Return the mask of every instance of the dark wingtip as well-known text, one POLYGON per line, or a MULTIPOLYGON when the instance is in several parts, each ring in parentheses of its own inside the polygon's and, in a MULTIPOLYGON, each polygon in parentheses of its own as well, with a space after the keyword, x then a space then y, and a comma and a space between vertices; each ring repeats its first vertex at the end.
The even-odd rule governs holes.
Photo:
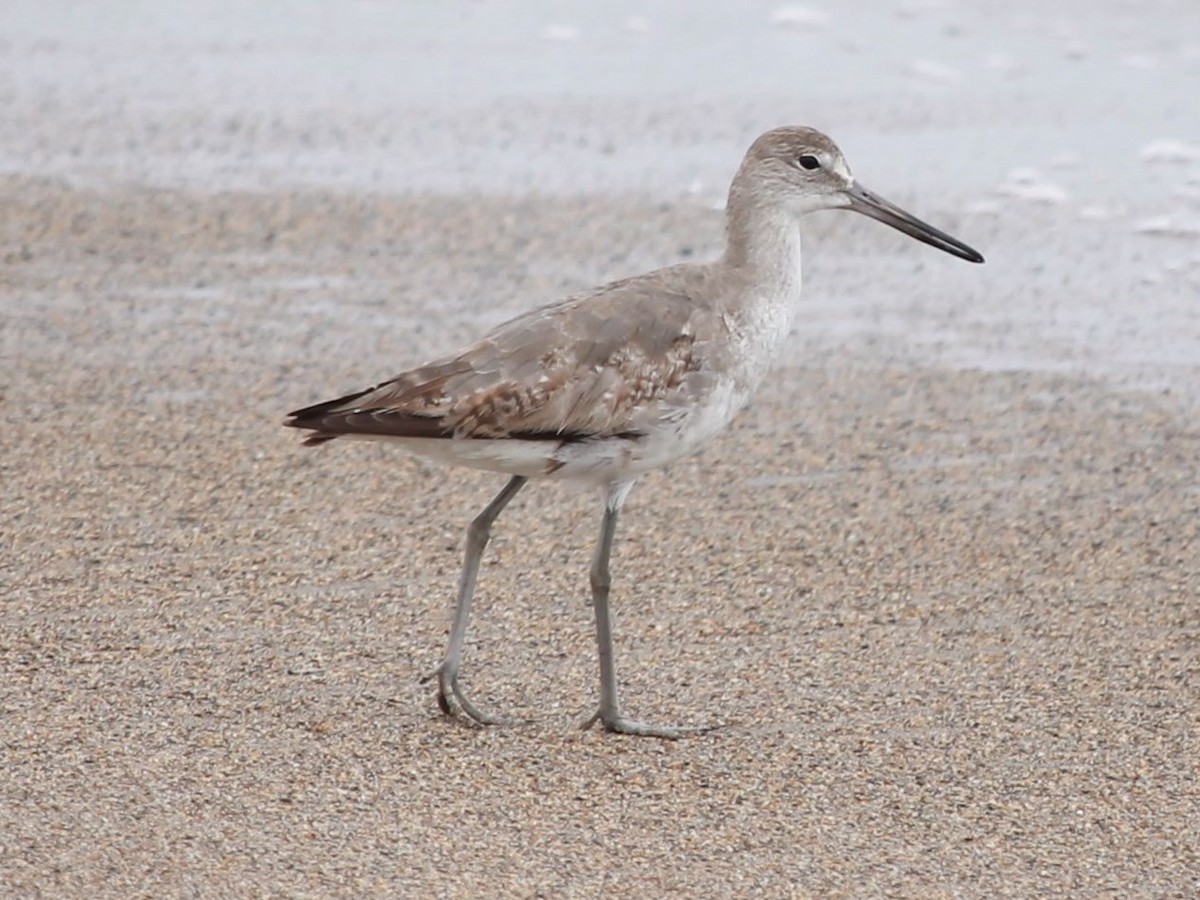
POLYGON ((334 439, 340 435, 325 430, 328 425, 327 414, 340 409, 371 392, 371 388, 334 399, 291 411, 282 423, 283 426, 310 430, 317 433, 305 437, 302 446, 316 446, 334 439))
POLYGON ((448 438, 454 435, 453 429, 448 429, 440 415, 424 415, 383 407, 358 407, 355 402, 378 388, 371 388, 359 392, 290 412, 282 423, 286 427, 304 429, 314 432, 304 438, 303 446, 314 446, 348 435, 409 438, 448 438))
POLYGON ((319 419, 329 412, 348 405, 371 392, 376 388, 368 388, 331 400, 304 407, 287 413, 288 420, 283 423, 291 427, 314 427, 310 424, 306 424, 305 420, 319 419))
POLYGON ((336 438, 338 434, 323 431, 324 425, 320 418, 311 419, 298 417, 298 413, 302 411, 287 414, 291 417, 285 420, 281 424, 286 427, 306 429, 316 432, 305 437, 302 442, 302 446, 310 447, 320 445, 336 438))
POLYGON ((336 439, 339 435, 327 433, 318 433, 305 438, 302 442, 302 446, 309 447, 317 446, 336 439))

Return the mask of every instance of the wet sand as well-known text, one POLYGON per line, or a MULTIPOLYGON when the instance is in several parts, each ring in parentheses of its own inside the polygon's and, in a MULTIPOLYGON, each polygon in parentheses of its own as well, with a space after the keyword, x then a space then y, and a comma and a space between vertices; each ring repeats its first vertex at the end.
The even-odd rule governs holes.
POLYGON ((616 551, 619 664, 630 712, 649 718, 725 725, 712 735, 671 743, 578 732, 596 697, 586 567, 596 521, 596 499, 543 485, 517 499, 488 553, 464 677, 480 700, 529 724, 482 731, 441 718, 421 677, 436 664, 444 642, 464 525, 497 487, 496 477, 431 468, 385 446, 346 443, 308 451, 278 425, 282 411, 385 374, 477 332, 485 321, 587 281, 568 261, 617 270, 712 249, 716 223, 687 209, 628 201, 398 199, 78 190, 47 181, 9 179, 6 249, 5 398, 1 834, 4 891, 17 895, 585 895, 619 889, 722 894, 903 895, 1188 894, 1197 876, 1197 462, 1200 434, 1186 405, 1167 395, 1064 374, 970 371, 896 364, 856 337, 830 348, 797 336, 796 351, 735 426, 701 455, 644 480, 631 497, 616 551), (631 215, 648 226, 633 236, 619 223, 631 215), (484 291, 504 306, 478 310, 484 291))

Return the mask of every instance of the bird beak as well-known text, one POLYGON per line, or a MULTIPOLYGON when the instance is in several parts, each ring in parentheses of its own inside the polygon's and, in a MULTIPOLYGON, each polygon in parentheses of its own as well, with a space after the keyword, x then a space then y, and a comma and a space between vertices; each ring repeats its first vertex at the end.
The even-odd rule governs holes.
POLYGON ((974 249, 917 218, 911 214, 857 184, 853 184, 844 191, 850 202, 848 208, 882 222, 918 240, 965 260, 976 263, 984 262, 983 256, 974 249))

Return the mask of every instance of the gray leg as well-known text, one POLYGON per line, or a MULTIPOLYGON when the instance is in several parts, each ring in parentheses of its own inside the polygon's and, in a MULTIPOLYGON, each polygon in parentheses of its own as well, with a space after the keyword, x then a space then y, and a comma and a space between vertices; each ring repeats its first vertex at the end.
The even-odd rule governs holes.
POLYGON ((452 628, 446 654, 438 667, 426 680, 436 675, 438 679, 437 701, 440 708, 447 715, 453 714, 449 698, 453 696, 465 714, 476 722, 486 725, 500 724, 502 720, 483 713, 467 697, 458 684, 458 677, 479 564, 484 550, 489 540, 491 526, 500 513, 525 484, 528 478, 515 475, 468 527, 464 558, 452 628))
POLYGON ((596 626, 600 676, 600 704, 597 712, 581 726, 586 730, 599 720, 607 732, 672 739, 712 729, 704 727, 655 726, 626 718, 621 712, 615 666, 612 622, 609 605, 609 598, 611 583, 609 563, 619 509, 629 489, 629 485, 618 485, 607 492, 601 531, 591 565, 590 578, 596 626))

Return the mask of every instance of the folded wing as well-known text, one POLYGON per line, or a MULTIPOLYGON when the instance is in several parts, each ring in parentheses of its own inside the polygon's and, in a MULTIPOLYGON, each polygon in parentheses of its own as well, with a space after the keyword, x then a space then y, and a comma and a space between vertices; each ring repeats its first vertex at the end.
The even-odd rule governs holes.
POLYGON ((304 441, 308 446, 350 434, 405 438, 570 440, 638 433, 640 425, 668 413, 679 395, 698 389, 704 379, 694 347, 710 326, 708 309, 680 283, 675 291, 663 293, 663 270, 651 300, 641 278, 627 280, 532 311, 498 327, 486 337, 451 356, 404 373, 372 388, 292 412, 285 424, 315 432, 304 441), (655 315, 647 316, 643 305, 653 302, 655 315))

